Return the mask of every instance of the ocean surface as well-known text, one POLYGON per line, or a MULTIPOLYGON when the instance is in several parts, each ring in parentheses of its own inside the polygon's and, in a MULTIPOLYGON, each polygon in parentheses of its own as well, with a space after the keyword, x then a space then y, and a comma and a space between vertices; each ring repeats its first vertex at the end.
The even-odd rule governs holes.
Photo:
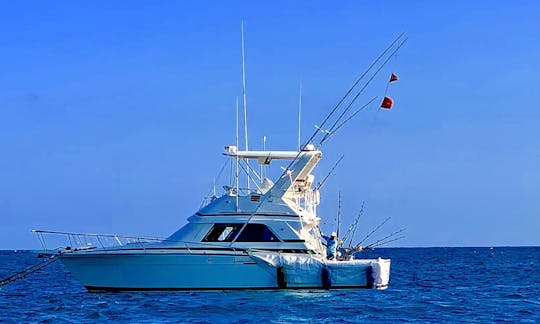
MULTIPOLYGON (((205 323, 228 322, 357 322, 380 323, 405 322, 507 322, 540 323, 540 247, 522 247, 516 248, 496 247, 492 248, 406 248, 378 249, 366 252, 365 257, 388 257, 392 259, 390 287, 386 290, 328 290, 221 291, 135 292, 89 293, 73 278, 59 261, 25 278, 0 288, 0 322, 201 322, 205 323)), ((44 261, 28 251, 0 251, 0 280, 29 265, 44 261)))

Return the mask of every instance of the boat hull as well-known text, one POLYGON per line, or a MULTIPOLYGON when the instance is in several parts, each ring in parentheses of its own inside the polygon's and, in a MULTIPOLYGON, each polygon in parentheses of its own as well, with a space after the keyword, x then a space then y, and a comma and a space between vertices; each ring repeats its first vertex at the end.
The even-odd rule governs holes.
MULTIPOLYGON (((73 253, 61 255, 61 260, 75 277, 89 290, 174 290, 247 289, 304 288, 322 288, 324 284, 321 278, 321 268, 311 266, 300 268, 290 264, 283 266, 287 283, 279 285, 277 272, 278 266, 263 262, 249 255, 225 254, 127 253, 73 253)), ((377 275, 373 276, 374 265, 379 260, 355 260, 355 262, 339 261, 329 262, 325 267, 330 271, 331 288, 385 288, 388 283, 388 278, 377 285, 377 275)), ((389 272, 390 260, 383 260, 383 267, 389 272)))

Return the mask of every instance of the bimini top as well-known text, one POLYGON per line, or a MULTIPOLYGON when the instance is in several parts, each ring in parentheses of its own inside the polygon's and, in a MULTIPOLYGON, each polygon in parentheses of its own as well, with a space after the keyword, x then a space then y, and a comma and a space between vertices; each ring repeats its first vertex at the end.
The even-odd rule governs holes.
MULTIPOLYGON (((258 160, 259 164, 264 165, 270 164, 271 160, 287 160, 292 161, 280 178, 276 179, 275 185, 267 179, 266 184, 272 184, 265 188, 260 186, 257 192, 265 195, 269 198, 283 198, 297 196, 301 192, 300 187, 304 188, 313 181, 313 177, 311 173, 319 161, 322 156, 321 152, 315 149, 313 145, 306 145, 302 151, 238 151, 236 146, 226 146, 224 155, 241 160, 254 159, 258 160)), ((261 179, 262 184, 265 184, 265 179, 261 179)), ((248 165, 246 173, 250 174, 248 165)))
POLYGON ((311 144, 307 144, 303 150, 299 152, 297 151, 239 151, 236 146, 226 146, 225 148, 226 152, 222 154, 232 157, 235 157, 243 159, 257 159, 260 164, 269 164, 273 160, 293 160, 297 159, 302 152, 310 152, 315 151, 315 147, 311 144))

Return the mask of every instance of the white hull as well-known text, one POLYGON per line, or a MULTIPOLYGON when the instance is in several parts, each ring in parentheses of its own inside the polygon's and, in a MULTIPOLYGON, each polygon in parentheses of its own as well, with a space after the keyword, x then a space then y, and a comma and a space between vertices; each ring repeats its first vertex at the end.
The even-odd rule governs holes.
MULTIPOLYGON (((72 253, 62 254, 61 259, 75 277, 89 290, 143 290, 246 289, 278 289, 277 267, 259 260, 249 255, 222 254, 160 253, 128 253, 124 254, 72 253)), ((360 287, 371 288, 385 288, 389 279, 382 278, 376 273, 370 275, 378 266, 373 267, 374 264, 381 264, 389 270, 389 260, 362 260, 331 262, 326 263, 331 275, 332 288, 360 287)), ((287 283, 285 288, 322 288, 321 267, 316 266, 298 267, 294 264, 282 264, 287 283)), ((309 255, 301 258, 311 258, 309 255)))

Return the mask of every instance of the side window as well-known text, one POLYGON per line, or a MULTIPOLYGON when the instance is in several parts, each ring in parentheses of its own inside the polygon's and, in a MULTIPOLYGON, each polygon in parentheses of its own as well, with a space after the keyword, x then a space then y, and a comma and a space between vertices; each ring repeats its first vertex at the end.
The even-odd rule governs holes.
POLYGON ((241 229, 243 224, 215 224, 202 241, 205 242, 231 242, 241 229))
POLYGON ((240 234, 236 240, 236 242, 280 242, 280 241, 265 224, 248 224, 245 228, 240 234))

